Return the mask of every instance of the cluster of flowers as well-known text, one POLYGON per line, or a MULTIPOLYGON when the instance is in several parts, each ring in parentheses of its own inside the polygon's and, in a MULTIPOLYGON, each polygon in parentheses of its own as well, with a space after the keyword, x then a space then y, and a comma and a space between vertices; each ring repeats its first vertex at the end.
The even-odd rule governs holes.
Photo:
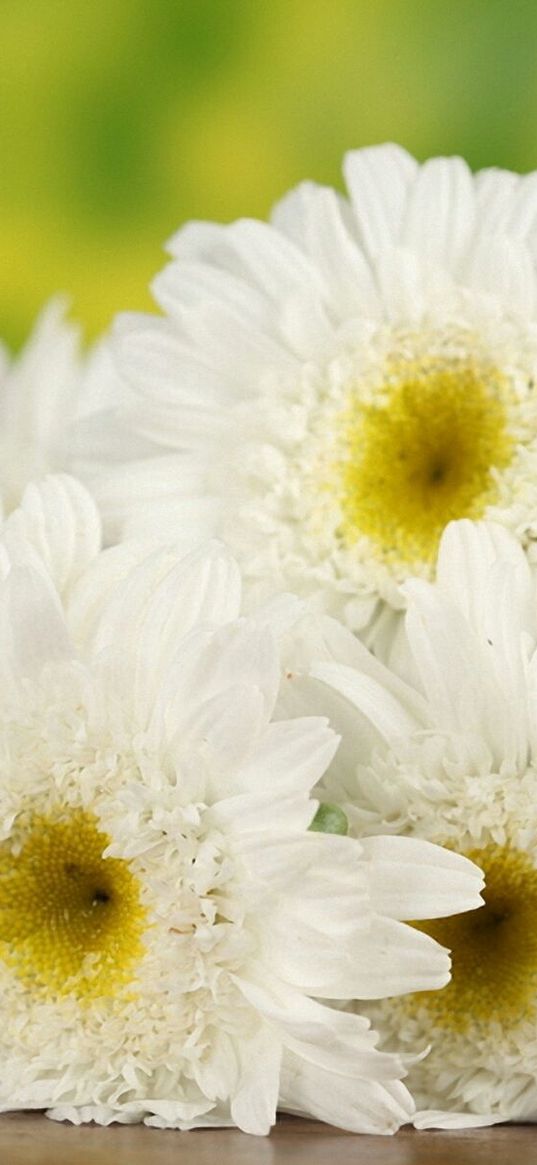
POLYGON ((40 1108, 59 1120, 137 1122, 177 1128, 224 1124, 265 1135, 281 1109, 361 1132, 389 1133, 406 1123, 445 1127, 537 1118, 537 347, 537 179, 491 169, 473 177, 460 159, 434 159, 422 166, 394 146, 351 152, 345 163, 348 197, 306 182, 282 200, 269 223, 189 224, 170 242, 171 262, 153 283, 160 315, 123 316, 89 355, 58 301, 47 308, 22 354, 0 368, 2 524, 0 528, 0 1110, 40 1108))

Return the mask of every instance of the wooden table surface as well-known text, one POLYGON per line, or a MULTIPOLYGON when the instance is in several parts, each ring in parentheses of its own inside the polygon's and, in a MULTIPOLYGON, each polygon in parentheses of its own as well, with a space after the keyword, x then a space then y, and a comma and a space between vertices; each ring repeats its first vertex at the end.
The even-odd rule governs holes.
POLYGON ((159 1165, 512 1165, 537 1165, 537 1126, 502 1126, 491 1129, 442 1132, 416 1132, 405 1128, 394 1137, 352 1136, 319 1124, 283 1117, 269 1138, 255 1138, 230 1130, 199 1130, 188 1133, 153 1130, 141 1126, 75 1127, 50 1121, 38 1114, 8 1114, 0 1117, 0 1165, 159 1165))

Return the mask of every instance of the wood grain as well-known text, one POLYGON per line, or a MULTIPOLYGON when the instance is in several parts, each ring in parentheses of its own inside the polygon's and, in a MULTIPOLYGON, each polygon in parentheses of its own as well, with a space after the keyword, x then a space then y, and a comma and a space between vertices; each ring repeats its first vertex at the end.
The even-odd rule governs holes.
POLYGON ((350 1135, 312 1122, 283 1117, 269 1138, 255 1138, 230 1130, 199 1130, 189 1133, 153 1130, 141 1126, 77 1127, 53 1122, 38 1114, 11 1114, 0 1117, 0 1165, 114 1165, 512 1165, 537 1165, 537 1126, 502 1126, 493 1129, 420 1133, 405 1129, 392 1138, 350 1135))

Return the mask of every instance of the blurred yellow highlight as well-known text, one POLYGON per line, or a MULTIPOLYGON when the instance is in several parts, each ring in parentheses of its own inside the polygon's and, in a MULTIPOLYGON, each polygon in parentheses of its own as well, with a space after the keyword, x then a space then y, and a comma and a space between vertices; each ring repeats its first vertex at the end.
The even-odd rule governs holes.
POLYGON ((420 0, 138 0, 49 0, 23 0, 18 4, 2 4, 2 66, 0 70, 0 148, 3 168, 0 189, 0 334, 16 345, 22 341, 43 301, 55 291, 65 291, 90 337, 107 326, 116 310, 149 307, 148 281, 163 263, 162 244, 186 219, 264 215, 286 189, 305 177, 340 185, 340 162, 344 149, 395 138, 422 158, 433 153, 461 152, 474 167, 494 163, 521 170, 537 167, 537 81, 533 51, 537 36, 537 9, 510 7, 498 0, 454 0, 429 6, 420 0))

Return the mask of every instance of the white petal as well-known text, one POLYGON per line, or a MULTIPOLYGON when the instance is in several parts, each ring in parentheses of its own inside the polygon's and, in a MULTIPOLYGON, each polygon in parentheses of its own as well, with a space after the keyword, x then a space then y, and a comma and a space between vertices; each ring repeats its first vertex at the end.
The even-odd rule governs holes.
POLYGON ((483 903, 480 895, 485 879, 478 867, 461 855, 419 839, 394 836, 381 836, 361 839, 363 854, 370 864, 370 890, 372 905, 378 912, 396 919, 432 919, 475 909, 483 903))
POLYGON ((9 510, 17 504, 28 481, 41 477, 51 471, 65 468, 70 462, 70 446, 71 426, 75 416, 82 369, 80 354, 80 330, 65 319, 67 304, 63 298, 57 297, 48 303, 40 315, 29 339, 19 356, 12 361, 5 373, 0 396, 0 432, 2 436, 2 499, 9 510))
POLYGON ((387 249, 378 255, 376 266, 378 280, 382 298, 388 320, 394 323, 406 323, 419 321, 426 311, 429 291, 424 266, 419 257, 408 248, 401 245, 387 249))
POLYGON ((111 547, 119 539, 123 540, 130 537, 130 528, 135 527, 133 536, 177 544, 189 543, 184 553, 204 539, 214 536, 217 520, 203 498, 203 506, 191 501, 185 506, 184 494, 199 495, 204 489, 203 478, 187 452, 139 458, 134 451, 132 456, 91 477, 91 490, 103 516, 106 544, 111 547), (133 498, 138 499, 133 509, 133 498))
POLYGON ((182 638, 199 625, 221 625, 236 617, 240 606, 240 577, 236 563, 226 549, 218 543, 208 543, 181 559, 171 547, 157 551, 140 563, 115 589, 101 617, 95 640, 95 651, 102 650, 112 644, 121 644, 130 655, 138 655, 145 662, 158 651, 159 667, 175 652, 182 638))
POLYGON ((104 1105, 82 1105, 63 1104, 47 1109, 45 1115, 50 1119, 61 1122, 68 1122, 76 1126, 92 1122, 102 1127, 106 1127, 113 1123, 126 1124, 136 1124, 142 1122, 146 1109, 145 1105, 139 1105, 131 1111, 120 1110, 104 1105))
MULTIPOLYGON (((242 839, 240 851, 253 877, 271 887, 276 895, 285 890, 280 903, 276 903, 276 910, 292 905, 297 912, 305 912, 307 904, 319 894, 318 908, 337 924, 345 911, 352 922, 362 916, 368 904, 368 892, 361 878, 357 855, 361 852, 358 842, 313 832, 302 836, 287 830, 285 835, 276 837, 253 836, 242 839), (349 846, 355 846, 355 854, 349 846), (335 907, 335 920, 332 914, 335 907)), ((313 818, 317 803, 309 802, 313 818)))
POLYGON ((192 220, 179 229, 166 243, 166 251, 177 258, 188 260, 194 259, 215 258, 225 267, 227 229, 225 225, 217 224, 201 220, 192 220))
POLYGON ((449 979, 450 960, 446 951, 422 932, 398 921, 386 918, 376 918, 372 922, 364 941, 357 942, 352 998, 375 999, 427 990, 433 990, 445 986, 449 979))
POLYGON ((398 239, 409 189, 418 171, 417 163, 406 151, 396 145, 385 145, 351 152, 347 154, 344 163, 344 173, 361 233, 367 248, 372 255, 394 244, 398 239))
MULTIPOLYGON (((427 692, 438 730, 474 733, 486 740, 498 764, 502 763, 506 753, 511 757, 524 750, 524 742, 527 736, 523 719, 525 710, 520 701, 517 685, 510 692, 491 666, 493 646, 479 638, 455 606, 441 597, 434 588, 419 580, 414 580, 405 586, 409 599, 406 626, 412 652, 420 677, 423 690, 427 692)), ((504 590, 500 605, 502 611, 509 610, 509 594, 504 590)), ((515 638, 511 648, 520 653, 521 645, 515 638)), ((494 591, 500 596, 497 586, 494 591)))
POLYGON ((487 237, 494 238, 498 231, 504 233, 517 190, 520 186, 521 180, 520 176, 509 171, 493 168, 487 168, 475 175, 476 201, 478 222, 487 237))
MULTIPOLYGON (((134 513, 125 494, 125 504, 119 512, 105 508, 124 539, 133 536, 140 538, 150 538, 176 545, 178 552, 182 557, 195 548, 219 536, 224 508, 222 500, 216 497, 195 495, 187 499, 182 498, 175 489, 151 501, 140 499, 139 509, 134 513)), ((183 473, 179 465, 179 479, 183 473)))
MULTIPOLYGON (((296 846, 294 871, 285 884, 285 893, 275 902, 270 914, 265 913, 265 957, 276 975, 309 994, 324 999, 377 998, 443 986, 449 979, 449 959, 447 953, 426 934, 392 919, 379 917, 368 911, 368 893, 359 858, 360 844, 347 838, 314 834, 303 839, 301 847, 296 846), (307 863, 308 843, 314 864, 307 863)), ((262 873, 263 856, 251 853, 248 858, 257 875, 262 873)))
POLYGON ((184 308, 202 304, 218 315, 223 304, 236 313, 237 320, 253 327, 265 326, 269 305, 263 293, 263 287, 255 288, 247 281, 210 263, 184 262, 170 264, 154 279, 152 287, 156 300, 165 312, 181 321, 184 308))
POLYGON ((336 309, 343 320, 360 313, 376 319, 381 311, 370 266, 347 228, 348 208, 341 198, 330 188, 317 186, 312 183, 306 183, 287 197, 287 210, 290 198, 299 201, 302 215, 301 229, 304 247, 323 277, 329 302, 332 310, 336 309))
POLYGON ((337 774, 337 779, 348 783, 349 789, 354 787, 357 764, 368 763, 376 748, 384 747, 384 740, 364 715, 337 691, 314 678, 285 674, 277 706, 277 717, 296 718, 309 713, 318 716, 326 714, 332 727, 341 739, 329 771, 330 775, 337 774))
POLYGON ((233 400, 233 379, 228 389, 222 379, 222 370, 212 366, 208 359, 203 357, 203 346, 198 350, 193 342, 170 328, 165 320, 148 318, 141 327, 133 328, 129 319, 120 318, 116 323, 114 341, 117 361, 133 390, 133 402, 129 408, 129 416, 136 425, 137 431, 147 438, 169 448, 183 448, 189 444, 189 433, 202 427, 217 438, 226 429, 226 420, 219 405, 223 390, 233 400))
POLYGON ((489 522, 472 522, 468 520, 460 520, 448 524, 442 536, 437 561, 436 580, 439 590, 458 604, 465 615, 476 625, 483 592, 487 586, 491 568, 500 559, 511 564, 525 579, 524 588, 526 592, 524 603, 520 594, 514 604, 517 609, 521 607, 524 615, 528 615, 533 607, 531 599, 532 581, 526 558, 520 544, 510 532, 500 525, 489 522))
MULTIPOLYGON (((292 795, 275 800, 273 794, 260 792, 256 794, 239 794, 220 801, 216 801, 206 815, 208 823, 234 839, 235 848, 247 861, 253 847, 261 847, 264 834, 271 839, 275 835, 291 835, 295 838, 307 831, 318 804, 308 800, 302 795, 292 795)), ((225 777, 218 774, 210 784, 212 796, 216 798, 226 783, 225 777)), ((222 764, 228 757, 224 754, 222 764)))
POLYGON ((490 1114, 477 1114, 466 1112, 431 1110, 418 1111, 413 1118, 412 1123, 416 1129, 422 1130, 431 1129, 457 1129, 486 1127, 506 1122, 505 1116, 497 1116, 490 1114))
POLYGON ((404 217, 403 243, 430 264, 438 264, 452 271, 464 253, 474 225, 475 213, 475 199, 471 174, 465 162, 459 158, 432 158, 420 168, 417 178, 410 191, 404 217))
POLYGON ((231 1100, 231 1114, 238 1127, 248 1134, 267 1135, 275 1121, 279 1092, 281 1057, 282 1052, 281 1041, 273 1036, 268 1027, 260 1030, 256 1037, 240 1045, 241 1074, 236 1092, 231 1100))
MULTIPOLYGON (((262 734, 266 729, 267 715, 263 693, 257 688, 245 683, 233 683, 230 678, 228 687, 198 705, 198 696, 193 693, 190 710, 186 706, 181 718, 174 722, 165 706, 167 734, 160 733, 160 714, 152 727, 156 748, 162 739, 169 740, 170 754, 179 757, 200 752, 209 769, 211 785, 207 795, 217 801, 212 811, 213 816, 217 813, 218 803, 222 798, 233 797, 232 803, 222 802, 228 807, 231 829, 241 811, 240 804, 235 804, 238 791, 242 791, 242 782, 236 771, 249 762, 262 734)), ((236 822, 240 828, 246 828, 245 819, 248 815, 243 807, 244 817, 236 822)), ((261 812, 257 806, 257 816, 261 812)))
POLYGON ((269 725, 259 746, 249 764, 243 767, 237 777, 237 781, 244 790, 264 789, 272 791, 275 797, 312 789, 326 770, 338 747, 338 738, 328 725, 327 721, 317 716, 273 723, 269 725))
POLYGON ((511 202, 506 220, 506 230, 517 239, 522 239, 532 235, 535 229, 535 224, 537 220, 537 175, 533 172, 520 177, 511 202))
MULTIPOLYGON (((253 620, 241 619, 219 629, 199 630, 191 634, 179 649, 167 675, 162 677, 159 696, 155 708, 155 729, 169 740, 182 731, 197 731, 196 725, 199 714, 198 728, 211 715, 203 710, 209 701, 217 697, 223 698, 222 711, 229 703, 228 694, 235 682, 260 694, 260 714, 265 728, 270 718, 276 698, 280 679, 280 666, 277 646, 269 628, 257 625, 253 620)), ((240 705, 232 714, 236 723, 240 713, 240 705)))
POLYGON ((1 539, 13 563, 41 565, 50 576, 56 588, 66 597, 78 579, 99 552, 101 544, 101 527, 96 507, 89 493, 76 479, 64 475, 48 476, 42 483, 31 483, 26 489, 20 506, 7 519, 2 530, 1 539))
MULTIPOLYGON (((296 358, 286 343, 278 338, 275 330, 271 331, 269 318, 264 328, 250 326, 223 303, 216 314, 206 307, 184 309, 183 324, 185 334, 198 351, 210 353, 211 366, 219 372, 223 381, 231 382, 238 379, 246 386, 249 380, 250 392, 256 386, 268 367, 285 372, 296 371, 296 358), (242 356, 237 363, 237 351, 242 356)), ((216 419, 225 425, 226 416, 220 411, 216 419)))
POLYGON ((1 587, 0 606, 0 649, 1 665, 8 690, 13 678, 37 678, 44 666, 51 663, 72 659, 74 654, 58 597, 46 576, 28 567, 14 567, 1 587))
POLYGON ((462 272, 465 284, 479 293, 498 296, 509 312, 524 317, 533 317, 536 305, 536 288, 534 258, 526 244, 504 235, 492 236, 481 234, 475 240, 464 263, 462 272))
POLYGON ((388 741, 396 740, 423 727, 411 712, 394 696, 375 680, 352 669, 335 664, 320 663, 312 666, 311 675, 332 687, 363 712, 371 721, 380 733, 388 741))
POLYGON ((396 1132, 399 1127, 410 1120, 414 1111, 414 1105, 408 1090, 398 1081, 387 1084, 369 1080, 357 1080, 353 1077, 339 1075, 302 1061, 291 1053, 286 1053, 282 1075, 281 1102, 284 1109, 301 1115, 312 1116, 331 1125, 356 1133, 388 1134, 396 1132))
POLYGON ((266 1019, 276 1026, 284 1045, 299 1057, 328 1070, 344 1075, 391 1081, 403 1072, 402 1062, 394 1054, 377 1051, 378 1034, 371 1029, 369 1020, 353 1012, 331 1008, 290 989, 284 984, 269 978, 264 968, 259 968, 260 982, 254 983, 243 978, 235 980, 245 997, 266 1019))
POLYGON ((90 643, 95 633, 95 628, 103 611, 112 599, 116 587, 138 566, 154 554, 157 548, 155 541, 131 539, 118 545, 107 549, 100 553, 88 567, 74 587, 67 604, 69 623, 77 642, 90 643))
POLYGON ((320 277, 314 266, 294 243, 287 239, 270 225, 250 219, 242 219, 228 227, 228 236, 239 253, 244 266, 251 274, 256 284, 262 287, 267 295, 279 303, 292 293, 292 288, 320 284, 320 277))

